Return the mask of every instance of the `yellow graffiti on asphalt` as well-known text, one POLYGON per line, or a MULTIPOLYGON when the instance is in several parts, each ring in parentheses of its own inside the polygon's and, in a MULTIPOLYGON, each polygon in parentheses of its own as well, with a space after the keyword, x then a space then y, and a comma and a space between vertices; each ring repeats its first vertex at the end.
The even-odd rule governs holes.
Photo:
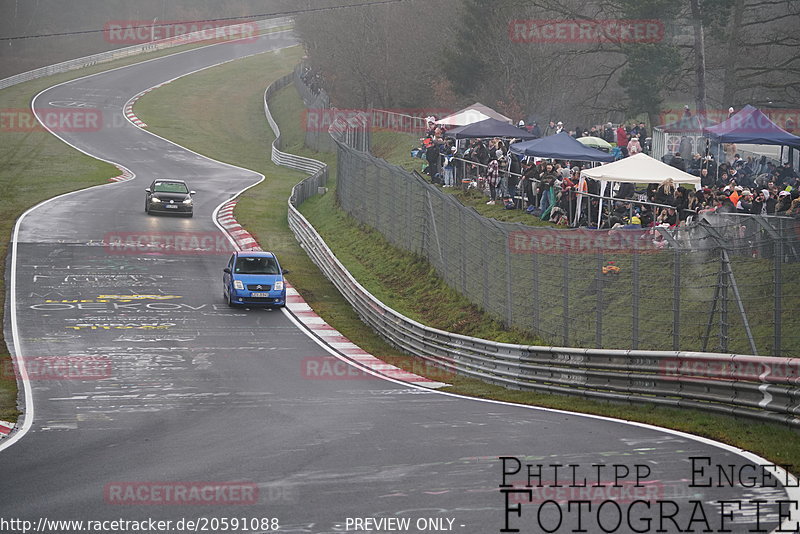
POLYGON ((182 298, 182 296, 172 295, 100 295, 95 299, 46 299, 44 303, 67 303, 69 304, 80 303, 117 302, 129 302, 141 300, 169 300, 182 298))

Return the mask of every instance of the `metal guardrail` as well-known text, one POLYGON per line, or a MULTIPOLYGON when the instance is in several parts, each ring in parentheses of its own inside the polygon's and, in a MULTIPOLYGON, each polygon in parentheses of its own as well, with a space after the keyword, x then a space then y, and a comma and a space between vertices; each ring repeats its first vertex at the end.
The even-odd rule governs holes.
MULTIPOLYGON (((584 349, 563 347, 528 346, 495 342, 456 334, 425 326, 389 308, 360 285, 335 256, 318 233, 297 208, 327 177, 325 169, 321 168, 293 189, 288 208, 289 225, 303 248, 354 308, 362 319, 390 343, 446 370, 510 388, 582 396, 587 398, 690 408, 736 416, 745 416, 800 428, 800 359, 751 356, 715 353, 584 349)), ((301 170, 307 158, 290 158, 284 153, 276 157, 276 141, 273 145, 273 160, 285 161, 287 166, 301 170)), ((265 97, 265 112, 270 123, 274 126, 265 97)))
MULTIPOLYGON (((185 34, 174 37, 149 42, 78 58, 17 74, 0 80, 0 90, 21 83, 50 75, 93 66, 97 64, 181 45, 203 41, 204 30, 185 34)), ((292 23, 290 18, 276 18, 255 21, 256 29, 263 30, 292 23)), ((241 24, 234 24, 233 27, 241 24)))
POLYGON ((277 165, 284 166, 310 174, 322 171, 327 179, 327 165, 317 160, 287 153, 281 151, 281 137, 279 127, 272 116, 268 106, 268 99, 276 92, 290 84, 294 79, 296 73, 293 72, 282 77, 274 82, 265 90, 264 97, 264 109, 265 115, 275 135, 275 139, 272 144, 271 155, 271 161, 277 165))

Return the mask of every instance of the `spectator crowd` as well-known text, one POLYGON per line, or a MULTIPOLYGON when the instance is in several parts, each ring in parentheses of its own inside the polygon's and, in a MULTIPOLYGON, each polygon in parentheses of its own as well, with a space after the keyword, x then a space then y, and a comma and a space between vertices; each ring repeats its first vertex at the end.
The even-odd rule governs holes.
MULTIPOLYGON (((486 192, 488 205, 500 204, 506 209, 525 209, 528 213, 557 224, 594 227, 599 219, 602 227, 644 227, 658 225, 676 226, 696 218, 703 213, 735 213, 800 217, 800 179, 789 163, 777 167, 764 157, 758 160, 751 157, 744 159, 737 153, 718 163, 712 155, 692 154, 687 160, 678 152, 667 161, 670 165, 700 178, 701 189, 687 188, 668 180, 639 189, 632 183, 621 183, 616 190, 605 195, 613 198, 600 202, 600 182, 587 178, 580 186, 580 174, 585 162, 553 161, 537 161, 529 157, 521 157, 508 150, 514 139, 472 139, 462 147, 429 117, 425 136, 417 153, 426 160, 424 171, 432 180, 446 188, 461 186, 486 192), (580 193, 586 193, 580 207, 577 201, 580 193)), ((543 130, 536 122, 529 125, 521 120, 517 126, 538 137, 566 132, 575 138, 589 136, 600 137, 611 145, 616 159, 650 151, 650 139, 645 123, 596 126, 566 130, 561 121, 549 121, 543 130)))

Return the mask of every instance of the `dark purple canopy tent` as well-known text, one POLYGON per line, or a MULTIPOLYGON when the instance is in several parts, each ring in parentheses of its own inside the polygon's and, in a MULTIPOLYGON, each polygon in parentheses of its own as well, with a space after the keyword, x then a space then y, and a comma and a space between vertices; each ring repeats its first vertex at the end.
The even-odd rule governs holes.
POLYGON ((704 128, 704 132, 707 137, 720 143, 743 143, 769 145, 779 145, 800 148, 800 137, 790 134, 771 121, 765 114, 755 107, 748 105, 737 113, 717 125, 704 128))

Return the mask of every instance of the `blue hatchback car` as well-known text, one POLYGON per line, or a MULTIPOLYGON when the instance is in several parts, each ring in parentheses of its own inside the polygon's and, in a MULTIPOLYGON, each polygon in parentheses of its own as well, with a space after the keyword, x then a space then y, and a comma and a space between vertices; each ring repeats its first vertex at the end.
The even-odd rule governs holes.
POLYGON ((239 305, 281 307, 285 306, 286 298, 285 282, 283 276, 287 271, 283 270, 274 254, 269 252, 253 251, 238 251, 233 253, 227 265, 223 270, 223 295, 229 306, 234 307, 239 305))

